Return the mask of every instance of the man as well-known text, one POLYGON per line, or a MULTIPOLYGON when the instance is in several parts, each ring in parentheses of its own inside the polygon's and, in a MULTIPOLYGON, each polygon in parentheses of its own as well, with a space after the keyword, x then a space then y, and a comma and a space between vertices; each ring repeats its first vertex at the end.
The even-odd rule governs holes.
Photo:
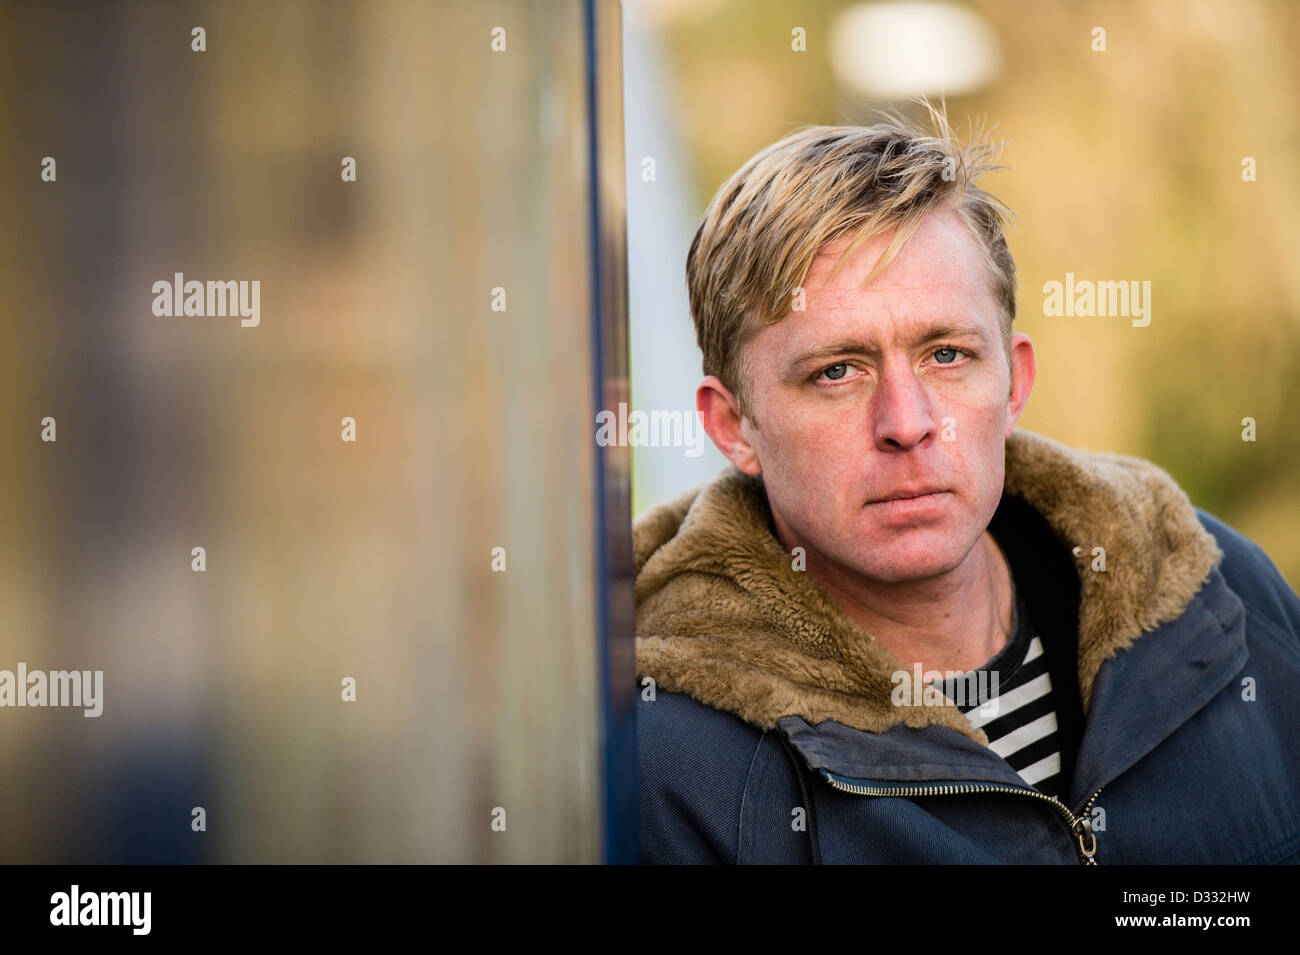
POLYGON ((731 464, 714 482, 649 511, 635 526, 642 858, 647 862, 1094 863, 1300 863, 1300 602, 1259 547, 1194 506, 1164 471, 1139 459, 1080 451, 1015 428, 1035 379, 1033 344, 1013 331, 1016 273, 1004 237, 1005 206, 974 184, 995 148, 957 143, 942 113, 932 109, 933 136, 896 119, 873 127, 807 127, 756 154, 718 191, 690 248, 686 277, 706 374, 696 400, 706 431, 731 464))

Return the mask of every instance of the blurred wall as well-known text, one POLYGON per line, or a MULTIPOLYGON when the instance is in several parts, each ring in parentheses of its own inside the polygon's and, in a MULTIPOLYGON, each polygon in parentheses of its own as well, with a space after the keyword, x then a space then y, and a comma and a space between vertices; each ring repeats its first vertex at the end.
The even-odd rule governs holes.
POLYGON ((5 410, 0 461, 0 668, 103 670, 104 712, 0 708, 0 862, 592 862, 604 857, 622 822, 609 820, 610 666, 631 686, 630 655, 601 641, 630 641, 630 596, 606 568, 629 554, 626 534, 609 540, 601 499, 627 514, 627 452, 594 446, 591 422, 604 391, 626 392, 621 124, 592 140, 598 124, 620 123, 619 5, 611 2, 275 2, 0 4, 0 170, 6 185, 0 211, 0 386, 5 410), (153 282, 259 280, 260 318, 155 315, 153 282), (45 417, 56 419, 56 441, 41 440, 45 417), (41 179, 45 156, 57 160, 55 181, 41 179), (356 181, 343 181, 344 156, 356 159, 356 181), (206 810, 206 831, 193 831, 194 807, 206 810), (594 262, 614 276, 600 286, 594 262))

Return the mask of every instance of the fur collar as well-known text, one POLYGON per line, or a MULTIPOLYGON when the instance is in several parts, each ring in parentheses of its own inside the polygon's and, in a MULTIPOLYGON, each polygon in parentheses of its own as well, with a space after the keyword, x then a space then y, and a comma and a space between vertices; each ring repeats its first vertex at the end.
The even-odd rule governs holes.
MULTIPOLYGON (((637 675, 654 679, 657 687, 686 694, 767 730, 782 716, 799 715, 813 725, 828 719, 872 733, 894 726, 945 725, 985 745, 987 738, 954 705, 898 707, 891 704, 892 673, 908 668, 846 616, 808 573, 793 571, 790 558, 770 530, 770 516, 761 482, 730 465, 714 480, 646 513, 635 525, 637 675)), ((1036 507, 1062 541, 1081 546, 1078 675, 1086 713, 1097 671, 1106 659, 1158 625, 1179 618, 1222 556, 1215 539, 1203 528, 1187 496, 1161 468, 1136 458, 1074 450, 1031 432, 1016 430, 1006 442, 1005 491, 1036 507), (1089 570, 1092 546, 1105 547, 1108 570, 1101 574, 1089 570)))

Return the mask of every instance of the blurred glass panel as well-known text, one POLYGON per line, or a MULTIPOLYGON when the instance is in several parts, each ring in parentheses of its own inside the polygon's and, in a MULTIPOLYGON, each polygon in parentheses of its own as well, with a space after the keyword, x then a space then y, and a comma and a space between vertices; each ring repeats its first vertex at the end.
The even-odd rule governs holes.
MULTIPOLYGON (((598 635, 606 600, 597 480, 627 487, 626 455, 613 449, 602 472, 594 455, 595 372, 611 368, 593 356, 593 329, 624 314, 593 315, 591 36, 584 2, 276 2, 0 4, 2 169, 0 385, 6 410, 0 471, 0 668, 103 670, 103 715, 89 720, 73 709, 0 708, 0 862, 330 862, 597 861, 601 856, 605 673, 598 635), (173 283, 259 282, 258 314, 157 316, 156 282, 173 283), (41 440, 45 417, 56 419, 56 441, 41 440), (56 160, 55 181, 41 180, 45 156, 56 160), (205 809, 206 831, 192 831, 195 807, 205 809)), ((621 236, 621 197, 601 226, 621 236)), ((617 23, 617 3, 598 3, 603 18, 617 23)))

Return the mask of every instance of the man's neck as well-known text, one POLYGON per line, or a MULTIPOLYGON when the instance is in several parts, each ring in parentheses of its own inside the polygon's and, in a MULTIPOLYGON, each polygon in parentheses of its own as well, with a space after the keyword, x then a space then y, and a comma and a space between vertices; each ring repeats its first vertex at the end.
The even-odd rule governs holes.
POLYGON ((1013 592, 1009 564, 987 529, 959 567, 939 577, 893 584, 875 583, 820 561, 809 552, 808 570, 850 618, 907 666, 920 662, 923 670, 962 671, 978 668, 1003 648, 1010 638, 1013 592))

